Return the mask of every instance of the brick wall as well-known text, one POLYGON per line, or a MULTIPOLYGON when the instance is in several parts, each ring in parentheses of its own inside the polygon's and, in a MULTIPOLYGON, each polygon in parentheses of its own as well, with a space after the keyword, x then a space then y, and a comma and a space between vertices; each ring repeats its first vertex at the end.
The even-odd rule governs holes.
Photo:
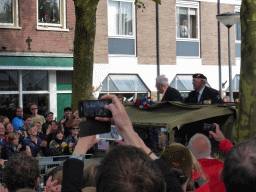
POLYGON ((96 35, 95 39, 94 56, 94 63, 108 63, 108 24, 107 5, 107 0, 100 0, 98 6, 97 6, 96 25, 96 35))
MULTIPOLYGON (((52 31, 37 30, 37 7, 36 0, 19 1, 19 21, 21 30, 11 29, 0 29, 0 51, 2 47, 6 47, 6 51, 11 52, 27 52, 28 45, 25 40, 29 37, 32 39, 31 48, 30 52, 37 53, 73 53, 73 44, 75 28, 75 12, 74 1, 66 0, 66 23, 68 32, 52 31)), ((97 17, 97 29, 95 48, 95 62, 106 63, 108 62, 107 25, 107 0, 101 0, 98 6, 97 17)))
MULTIPOLYGON (((217 4, 215 3, 203 2, 201 0, 200 5, 200 12, 201 30, 200 28, 201 34, 201 52, 202 64, 205 65, 218 65, 218 40, 217 21, 216 17, 217 13, 217 4)), ((222 24, 220 24, 221 28, 221 61, 222 65, 228 65, 228 28, 222 24)), ((231 38, 231 48, 232 60, 232 64, 235 65, 235 31, 234 26, 230 28, 231 38)), ((234 5, 226 4, 221 4, 221 13, 230 12, 234 12, 234 5)))
MULTIPOLYGON (((145 3, 145 9, 137 9, 137 48, 138 64, 156 64, 156 7, 155 3, 151 0, 146 0, 142 2, 145 3)), ((162 1, 162 5, 159 5, 159 16, 160 50, 160 64, 176 64, 176 38, 175 33, 176 35, 175 18, 175 1, 162 1)))

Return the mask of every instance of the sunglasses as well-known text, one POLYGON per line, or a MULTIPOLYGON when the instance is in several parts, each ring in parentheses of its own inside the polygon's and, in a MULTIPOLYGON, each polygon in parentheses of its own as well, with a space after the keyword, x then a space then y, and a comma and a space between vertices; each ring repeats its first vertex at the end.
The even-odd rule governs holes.
POLYGON ((38 108, 31 108, 31 110, 36 110, 38 108))
POLYGON ((72 128, 72 130, 76 130, 75 129, 79 130, 81 128, 72 128))

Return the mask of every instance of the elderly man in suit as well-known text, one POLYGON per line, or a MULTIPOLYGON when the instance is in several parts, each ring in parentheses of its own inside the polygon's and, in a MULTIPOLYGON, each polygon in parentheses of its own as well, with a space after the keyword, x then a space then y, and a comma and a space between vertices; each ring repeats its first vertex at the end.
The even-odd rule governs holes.
POLYGON ((207 80, 207 78, 202 74, 198 73, 193 75, 193 87, 195 90, 189 93, 188 98, 186 98, 185 102, 188 103, 195 103, 199 104, 204 103, 209 103, 214 104, 219 103, 223 103, 223 101, 217 90, 211 88, 206 86, 207 80))
POLYGON ((175 89, 170 87, 168 83, 168 79, 164 76, 166 75, 161 75, 156 78, 156 87, 159 92, 159 93, 163 94, 162 100, 161 100, 162 102, 167 101, 177 101, 184 102, 182 97, 180 93, 175 89))

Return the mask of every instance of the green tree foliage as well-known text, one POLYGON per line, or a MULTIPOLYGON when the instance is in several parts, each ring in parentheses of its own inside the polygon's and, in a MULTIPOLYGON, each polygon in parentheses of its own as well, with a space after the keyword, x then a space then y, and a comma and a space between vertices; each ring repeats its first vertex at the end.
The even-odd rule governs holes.
POLYGON ((238 117, 236 126, 234 132, 234 138, 236 142, 239 142, 248 139, 256 137, 256 0, 243 0, 241 8, 241 26, 242 34, 241 32, 242 40, 241 38, 242 43, 241 48, 241 60, 240 85, 239 96, 238 117))

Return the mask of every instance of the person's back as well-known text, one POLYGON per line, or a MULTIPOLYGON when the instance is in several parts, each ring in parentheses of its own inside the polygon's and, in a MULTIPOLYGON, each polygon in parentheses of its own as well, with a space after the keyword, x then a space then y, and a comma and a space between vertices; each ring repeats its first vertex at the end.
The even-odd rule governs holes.
POLYGON ((223 170, 223 178, 226 188, 226 192, 243 191, 256 191, 256 139, 250 139, 252 140, 247 140, 239 143, 235 145, 234 146, 226 155, 223 170))
POLYGON ((104 191, 105 192, 121 192, 140 192, 142 191, 147 192, 161 192, 165 191, 165 186, 164 179, 159 170, 154 163, 146 153, 140 149, 135 147, 129 146, 118 146, 111 150, 103 159, 100 164, 98 168, 96 186, 98 192, 104 191))

